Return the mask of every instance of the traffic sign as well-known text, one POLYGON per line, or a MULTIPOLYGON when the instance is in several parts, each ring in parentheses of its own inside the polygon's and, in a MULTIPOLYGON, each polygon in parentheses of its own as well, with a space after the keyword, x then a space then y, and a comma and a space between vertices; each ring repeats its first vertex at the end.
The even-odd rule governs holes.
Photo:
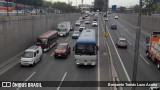
POLYGON ((108 36, 109 32, 104 32, 105 36, 108 36))

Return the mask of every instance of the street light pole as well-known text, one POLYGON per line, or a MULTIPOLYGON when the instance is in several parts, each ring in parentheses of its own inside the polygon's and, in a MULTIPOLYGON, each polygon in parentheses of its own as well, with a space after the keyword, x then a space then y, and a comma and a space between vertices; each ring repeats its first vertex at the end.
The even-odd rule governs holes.
POLYGON ((7 16, 9 16, 9 11, 8 4, 8 0, 7 2, 7 16))
MULTIPOLYGON (((134 59, 133 72, 133 76, 132 80, 133 82, 136 81, 137 73, 138 57, 139 57, 139 43, 140 39, 141 25, 141 14, 142 4, 142 0, 139 1, 139 7, 140 5, 139 9, 138 22, 138 26, 136 32, 136 42, 135 46, 134 59)), ((135 88, 133 85, 132 90, 135 90, 135 88)))

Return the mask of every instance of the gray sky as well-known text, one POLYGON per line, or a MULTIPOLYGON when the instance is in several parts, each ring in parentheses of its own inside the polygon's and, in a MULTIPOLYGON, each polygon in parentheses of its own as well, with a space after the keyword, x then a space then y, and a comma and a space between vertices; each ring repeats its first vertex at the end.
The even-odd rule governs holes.
MULTIPOLYGON (((139 0, 109 0, 109 6, 115 5, 120 6, 125 6, 129 7, 134 5, 137 4, 138 4, 139 0)), ((81 3, 81 0, 46 0, 49 1, 53 1, 51 2, 60 1, 68 3, 66 2, 71 1, 72 1, 73 5, 76 5, 76 1, 77 1, 77 5, 81 3)), ((86 4, 91 4, 91 2, 95 1, 93 0, 83 0, 83 3, 86 4)))

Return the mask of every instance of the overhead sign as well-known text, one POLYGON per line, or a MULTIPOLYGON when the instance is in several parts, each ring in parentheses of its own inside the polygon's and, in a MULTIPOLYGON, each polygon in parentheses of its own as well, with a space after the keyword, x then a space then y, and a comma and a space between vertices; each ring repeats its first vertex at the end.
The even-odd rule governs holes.
POLYGON ((117 9, 117 5, 112 5, 112 11, 116 11, 117 9))

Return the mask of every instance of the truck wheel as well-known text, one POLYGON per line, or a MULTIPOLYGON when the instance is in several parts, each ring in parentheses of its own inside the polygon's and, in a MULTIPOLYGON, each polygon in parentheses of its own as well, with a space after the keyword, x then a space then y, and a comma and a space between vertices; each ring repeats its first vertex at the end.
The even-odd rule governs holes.
POLYGON ((160 62, 157 62, 157 67, 159 71, 160 69, 160 62))
POLYGON ((151 57, 149 53, 147 51, 146 56, 146 57, 150 59, 151 57))
POLYGON ((155 63, 155 58, 152 54, 151 56, 151 60, 155 63))

